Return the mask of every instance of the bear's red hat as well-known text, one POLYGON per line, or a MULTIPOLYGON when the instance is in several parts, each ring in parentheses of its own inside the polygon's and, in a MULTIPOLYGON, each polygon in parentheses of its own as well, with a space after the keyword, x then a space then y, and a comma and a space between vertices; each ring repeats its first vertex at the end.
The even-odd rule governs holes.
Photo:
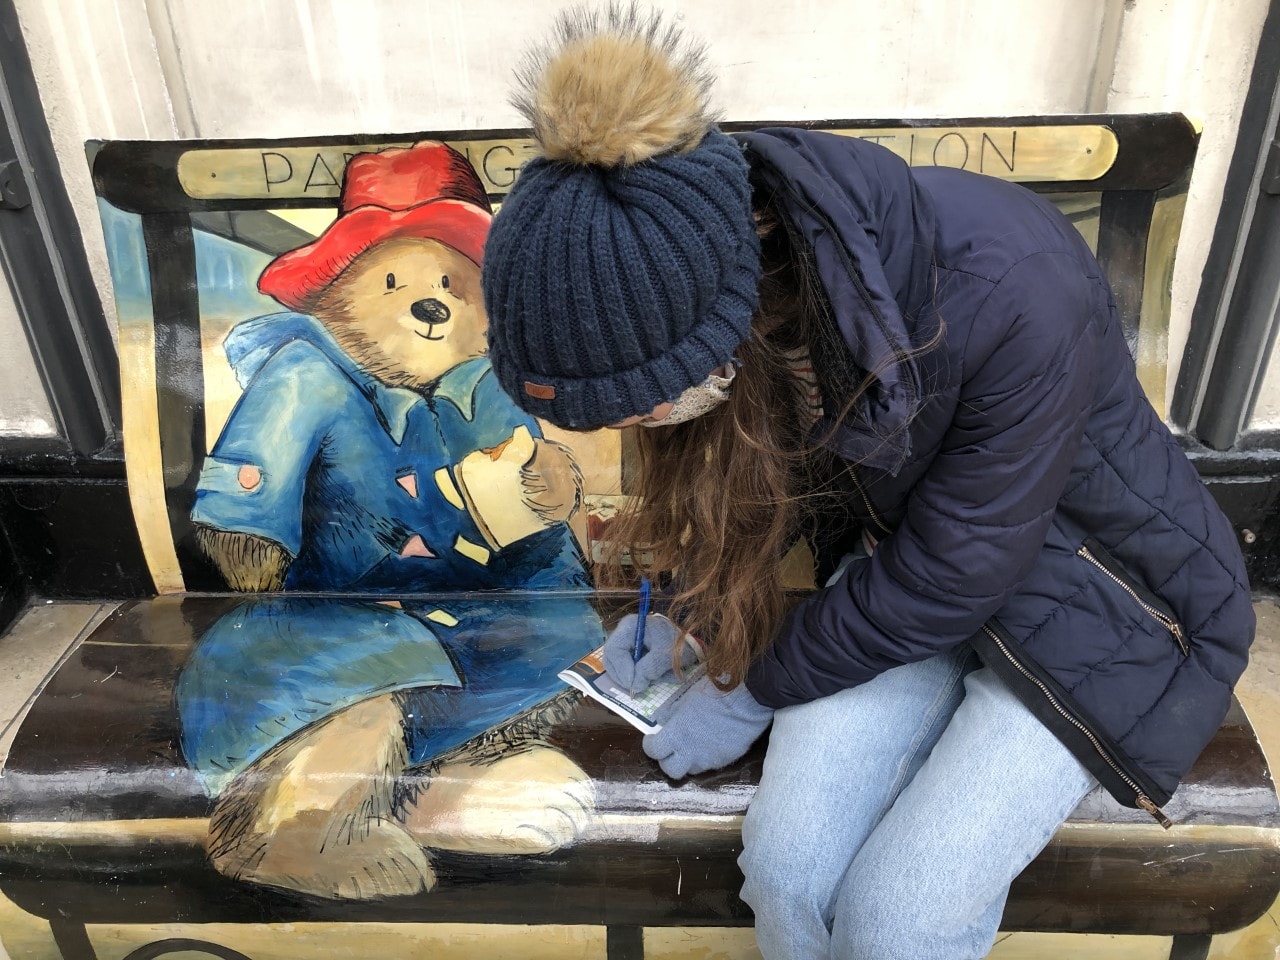
POLYGON ((357 155, 346 166, 337 219, 314 242, 279 256, 266 267, 258 281, 259 290, 289 308, 306 312, 315 297, 361 254, 382 241, 406 237, 435 239, 464 255, 479 266, 491 219, 491 208, 479 178, 466 158, 443 143, 423 142, 413 146, 357 155))

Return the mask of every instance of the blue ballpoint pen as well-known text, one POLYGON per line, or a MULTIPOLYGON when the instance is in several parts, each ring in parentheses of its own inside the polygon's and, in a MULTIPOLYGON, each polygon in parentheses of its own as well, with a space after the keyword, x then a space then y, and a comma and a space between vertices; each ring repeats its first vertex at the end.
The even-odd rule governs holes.
MULTIPOLYGON (((650 605, 651 591, 650 583, 647 578, 641 578, 638 616, 633 648, 633 662, 638 664, 644 653, 644 641, 646 622, 650 605)), ((629 696, 634 696, 634 671, 629 690, 629 696)))

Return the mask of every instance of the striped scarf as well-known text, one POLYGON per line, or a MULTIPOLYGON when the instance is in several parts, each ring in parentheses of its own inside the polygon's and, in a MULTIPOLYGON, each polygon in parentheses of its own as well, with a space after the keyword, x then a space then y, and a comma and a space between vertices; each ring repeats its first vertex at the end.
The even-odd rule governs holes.
POLYGON ((808 346, 804 345, 795 349, 784 351, 783 355, 792 374, 799 382, 804 392, 807 410, 814 423, 823 416, 823 400, 811 359, 808 346))

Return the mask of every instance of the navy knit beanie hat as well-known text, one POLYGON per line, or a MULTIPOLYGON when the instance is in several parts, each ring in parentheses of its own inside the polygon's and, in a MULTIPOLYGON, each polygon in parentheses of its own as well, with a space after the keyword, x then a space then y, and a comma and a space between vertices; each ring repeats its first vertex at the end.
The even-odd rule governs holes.
POLYGON ((525 410, 560 426, 583 429, 605 426, 649 411, 703 381, 746 340, 757 301, 760 261, 746 162, 737 142, 715 129, 706 107, 710 83, 700 53, 655 14, 641 17, 634 6, 596 14, 573 10, 560 18, 555 43, 531 56, 521 74, 523 90, 514 102, 530 120, 542 155, 528 162, 494 220, 484 252, 483 291, 489 319, 488 352, 502 388, 525 410))

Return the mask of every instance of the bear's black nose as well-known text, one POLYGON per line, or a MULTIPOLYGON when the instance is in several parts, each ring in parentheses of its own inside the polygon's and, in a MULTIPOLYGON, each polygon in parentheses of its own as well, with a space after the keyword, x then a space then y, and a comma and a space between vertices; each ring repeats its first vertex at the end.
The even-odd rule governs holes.
POLYGON ((450 317, 450 311, 447 305, 436 299, 430 298, 416 301, 410 306, 411 314, 419 321, 430 324, 439 324, 447 322, 450 317))

